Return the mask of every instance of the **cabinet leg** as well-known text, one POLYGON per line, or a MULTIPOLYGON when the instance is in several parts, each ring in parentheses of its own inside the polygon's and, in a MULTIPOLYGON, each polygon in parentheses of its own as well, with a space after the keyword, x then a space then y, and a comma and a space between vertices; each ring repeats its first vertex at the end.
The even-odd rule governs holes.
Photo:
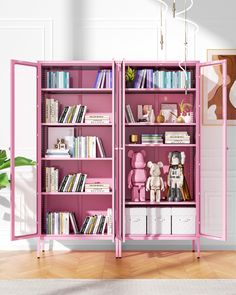
POLYGON ((197 241, 197 258, 200 259, 200 238, 198 238, 197 241))
POLYGON ((122 258, 122 242, 123 241, 119 240, 119 258, 122 258))
POLYGON ((44 252, 45 252, 45 243, 44 239, 41 239, 41 251, 44 252))
POLYGON ((195 252, 195 240, 192 240, 192 252, 195 252))
POLYGON ((40 257, 41 243, 40 237, 37 242, 37 256, 38 260, 40 257))
POLYGON ((121 258, 121 240, 117 238, 115 240, 115 246, 116 254, 116 258, 121 258))

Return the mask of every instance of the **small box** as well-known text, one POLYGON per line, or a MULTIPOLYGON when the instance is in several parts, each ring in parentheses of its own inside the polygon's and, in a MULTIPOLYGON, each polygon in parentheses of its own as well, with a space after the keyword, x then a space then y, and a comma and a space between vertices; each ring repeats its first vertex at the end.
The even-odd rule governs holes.
POLYGON ((171 233, 171 208, 165 208, 159 207, 161 208, 147 208, 147 234, 163 234, 170 235, 171 233))
POLYGON ((196 208, 172 208, 172 234, 193 235, 196 233, 196 208))
POLYGON ((142 208, 138 207, 140 208, 126 208, 126 234, 146 234, 146 219, 147 217, 146 208, 142 208))

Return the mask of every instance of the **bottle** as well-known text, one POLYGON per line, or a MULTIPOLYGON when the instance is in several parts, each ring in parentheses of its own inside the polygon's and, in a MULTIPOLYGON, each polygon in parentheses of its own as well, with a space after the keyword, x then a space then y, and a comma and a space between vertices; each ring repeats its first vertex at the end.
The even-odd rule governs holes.
POLYGON ((150 123, 154 123, 155 121, 155 114, 153 109, 152 109, 150 114, 149 121, 150 123))

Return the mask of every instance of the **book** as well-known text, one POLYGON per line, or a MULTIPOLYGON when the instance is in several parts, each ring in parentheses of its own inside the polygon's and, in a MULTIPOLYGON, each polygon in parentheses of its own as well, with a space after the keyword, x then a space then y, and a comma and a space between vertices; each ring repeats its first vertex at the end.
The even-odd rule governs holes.
POLYGON ((131 107, 129 106, 131 105, 126 105, 126 109, 128 120, 129 122, 126 123, 134 123, 135 121, 132 111, 131 107))
POLYGON ((96 137, 96 140, 98 148, 101 158, 105 158, 106 156, 105 150, 103 144, 103 143, 100 137, 96 137))
POLYGON ((76 220, 75 213, 70 212, 69 215, 72 226, 74 233, 75 234, 79 234, 79 230, 76 220))

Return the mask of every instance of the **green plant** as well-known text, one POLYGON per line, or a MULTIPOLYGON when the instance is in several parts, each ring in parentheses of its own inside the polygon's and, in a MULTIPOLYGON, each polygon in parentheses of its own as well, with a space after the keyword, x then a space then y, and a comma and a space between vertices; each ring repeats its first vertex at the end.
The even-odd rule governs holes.
MULTIPOLYGON (((36 162, 30 159, 23 157, 17 156, 14 161, 15 167, 20 166, 35 166, 36 164, 36 162)), ((0 170, 10 168, 10 159, 7 158, 7 154, 5 150, 0 150, 0 170)), ((0 173, 0 189, 7 187, 10 182, 10 181, 8 178, 8 177, 7 173, 0 173)))
POLYGON ((132 68, 128 66, 127 70, 126 71, 125 78, 127 82, 134 81, 135 75, 135 71, 136 73, 135 69, 132 69, 132 68))

